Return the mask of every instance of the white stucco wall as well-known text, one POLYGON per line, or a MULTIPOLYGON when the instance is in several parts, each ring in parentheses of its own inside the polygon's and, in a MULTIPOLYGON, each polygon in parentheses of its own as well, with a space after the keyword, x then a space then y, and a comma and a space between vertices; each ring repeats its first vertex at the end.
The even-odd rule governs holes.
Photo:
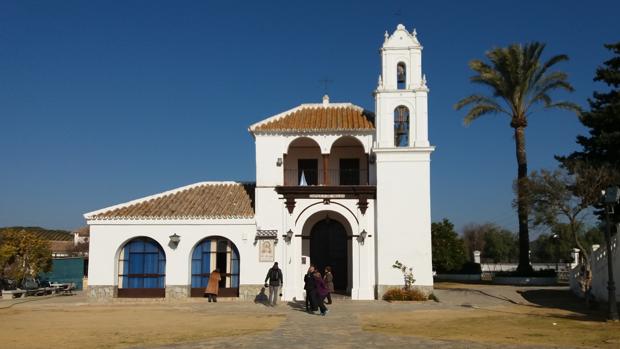
POLYGON ((254 245, 256 226, 253 220, 207 220, 203 221, 174 221, 153 223, 148 221, 118 222, 88 222, 91 226, 91 239, 89 257, 89 285, 118 285, 118 255, 122 247, 132 238, 144 236, 154 239, 162 246, 166 256, 166 285, 190 285, 191 257, 194 247, 203 239, 210 236, 220 236, 228 239, 233 242, 239 251, 240 259, 240 284, 262 284, 267 271, 273 263, 260 263, 258 255, 258 247, 254 245), (169 246, 169 235, 176 234, 181 236, 181 241, 175 249, 169 246))
POLYGON ((430 193, 430 149, 422 150, 410 150, 393 149, 389 150, 377 150, 377 249, 377 280, 379 285, 403 285, 403 274, 391 266, 397 260, 412 268, 416 280, 415 285, 428 286, 433 286, 432 271, 430 193))
MULTIPOLYGON (((592 293, 597 300, 608 301, 608 293, 607 284, 609 279, 608 276, 608 263, 607 246, 603 245, 592 253, 590 257, 592 274, 592 293)), ((618 235, 612 237, 611 244, 612 255, 611 256, 613 267, 614 280, 616 288, 616 299, 620 301, 620 253, 618 249, 618 235)))

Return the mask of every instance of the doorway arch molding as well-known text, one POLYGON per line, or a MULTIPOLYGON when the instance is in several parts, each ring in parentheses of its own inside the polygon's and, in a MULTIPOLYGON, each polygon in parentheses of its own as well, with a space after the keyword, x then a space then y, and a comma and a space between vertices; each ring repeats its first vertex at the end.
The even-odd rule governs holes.
POLYGON ((322 201, 310 205, 300 212, 299 216, 295 219, 295 226, 297 233, 303 236, 309 236, 312 227, 319 221, 326 218, 328 214, 331 219, 338 220, 345 228, 349 237, 358 234, 359 228, 359 220, 348 207, 340 203, 333 201, 328 205, 324 205, 322 201))

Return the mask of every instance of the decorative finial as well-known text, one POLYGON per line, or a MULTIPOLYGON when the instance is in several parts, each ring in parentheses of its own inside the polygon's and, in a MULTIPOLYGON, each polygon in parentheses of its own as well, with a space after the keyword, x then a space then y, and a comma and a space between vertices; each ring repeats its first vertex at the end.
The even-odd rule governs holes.
POLYGON ((402 24, 398 24, 397 26, 397 30, 406 30, 406 27, 402 24))
POLYGON ((323 105, 328 105, 329 103, 329 97, 326 93, 323 97, 323 105))
POLYGON ((387 41, 389 37, 388 31, 386 30, 384 34, 385 41, 387 41))
POLYGON ((426 76, 427 75, 423 74, 422 81, 421 83, 422 87, 427 87, 427 81, 426 76))
POLYGON ((378 87, 381 88, 383 86, 382 75, 379 75, 378 80, 378 87))
POLYGON ((412 34, 415 38, 417 36, 417 32, 415 27, 412 32, 412 34))

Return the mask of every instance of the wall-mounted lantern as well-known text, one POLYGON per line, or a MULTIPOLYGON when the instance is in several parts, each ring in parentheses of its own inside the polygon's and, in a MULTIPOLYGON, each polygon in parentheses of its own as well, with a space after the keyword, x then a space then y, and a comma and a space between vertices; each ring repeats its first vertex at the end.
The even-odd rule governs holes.
POLYGON ((178 246, 181 237, 175 233, 173 235, 169 236, 170 241, 169 244, 170 247, 175 248, 178 246))
POLYGON ((294 233, 293 232, 290 228, 283 237, 285 241, 290 242, 292 239, 294 233))
POLYGON ((277 167, 281 167, 283 162, 283 159, 280 157, 278 157, 276 163, 277 167))

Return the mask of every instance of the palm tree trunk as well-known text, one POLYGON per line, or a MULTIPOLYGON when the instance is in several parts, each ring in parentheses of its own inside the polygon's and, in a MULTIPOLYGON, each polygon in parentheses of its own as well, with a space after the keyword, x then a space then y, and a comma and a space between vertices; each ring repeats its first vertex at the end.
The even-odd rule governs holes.
POLYGON ((525 145, 525 126, 515 126, 514 136, 516 147, 516 154, 518 166, 517 199, 519 231, 519 264, 516 270, 521 273, 531 273, 533 270, 530 264, 530 259, 529 252, 530 248, 529 243, 528 214, 527 199, 527 163, 525 145))

